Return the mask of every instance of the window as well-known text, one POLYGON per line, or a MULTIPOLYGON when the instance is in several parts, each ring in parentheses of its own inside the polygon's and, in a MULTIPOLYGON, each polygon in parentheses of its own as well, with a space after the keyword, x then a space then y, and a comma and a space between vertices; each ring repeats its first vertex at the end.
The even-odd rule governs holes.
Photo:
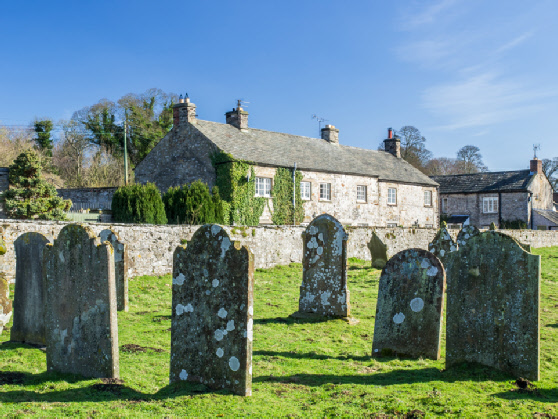
POLYGON ((432 191, 424 191, 424 206, 432 206, 432 191))
POLYGON ((387 204, 390 205, 396 205, 397 203, 397 190, 394 188, 388 188, 388 193, 387 204))
POLYGON ((447 213, 448 207, 448 198, 443 198, 442 201, 442 213, 447 213))
POLYGON ((329 201, 331 200, 331 184, 329 183, 320 183, 320 200, 324 200, 329 201))
POLYGON ((256 191, 255 196, 260 197, 271 197, 271 178, 266 178, 256 177, 256 191))
POLYGON ((309 182, 301 182, 300 187, 301 195, 301 199, 304 200, 311 200, 311 183, 309 182))
POLYGON ((483 213, 497 213, 498 211, 498 197, 484 197, 483 200, 483 213))
POLYGON ((364 185, 357 185, 357 201, 366 202, 367 200, 367 187, 364 185))
POLYGON ((396 228, 397 226, 397 222, 387 222, 387 227, 390 228, 396 228))

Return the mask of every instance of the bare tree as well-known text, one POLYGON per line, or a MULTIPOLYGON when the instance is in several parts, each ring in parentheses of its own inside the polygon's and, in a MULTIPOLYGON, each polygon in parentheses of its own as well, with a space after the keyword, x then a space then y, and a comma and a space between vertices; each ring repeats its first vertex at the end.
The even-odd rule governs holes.
POLYGON ((464 173, 476 173, 486 171, 488 170, 484 164, 482 160, 482 156, 478 147, 471 145, 467 145, 459 149, 457 153, 457 160, 462 162, 464 166, 464 173))
POLYGON ((465 168, 464 162, 453 158, 441 157, 431 159, 427 164, 425 168, 425 173, 430 176, 447 175, 453 175, 466 173, 465 168))
POLYGON ((558 189, 558 156, 551 159, 542 159, 542 167, 543 171, 549 180, 554 190, 558 189))
POLYGON ((428 150, 427 150, 425 145, 426 139, 416 127, 412 126, 403 126, 397 133, 401 141, 401 157, 418 169, 424 171, 428 162, 432 157, 432 153, 428 150))

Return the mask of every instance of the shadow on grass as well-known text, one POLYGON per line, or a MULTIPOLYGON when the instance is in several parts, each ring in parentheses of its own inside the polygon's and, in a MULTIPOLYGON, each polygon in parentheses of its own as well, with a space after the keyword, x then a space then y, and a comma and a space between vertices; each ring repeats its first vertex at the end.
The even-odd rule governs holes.
POLYGON ((554 403, 558 403, 558 388, 546 389, 538 389, 526 391, 522 391, 516 388, 512 388, 510 391, 493 394, 497 397, 508 400, 535 400, 539 402, 554 403))
MULTIPOLYGON (((341 360, 347 360, 347 359, 363 361, 369 361, 373 358, 369 355, 362 356, 358 356, 344 355, 334 356, 319 354, 312 352, 304 353, 291 351, 291 352, 262 351, 253 351, 253 356, 267 356, 278 357, 278 356, 287 358, 300 359, 330 360, 332 359, 341 360)), ((388 361, 396 358, 382 358, 380 361, 381 363, 383 360, 388 361)))
MULTIPOLYGON (((164 387, 154 394, 144 393, 133 389, 123 384, 105 384, 101 382, 84 387, 62 390, 44 391, 20 390, 0 391, 0 402, 6 403, 23 402, 54 402, 77 403, 86 401, 99 402, 108 402, 118 400, 135 402, 164 400, 187 395, 204 394, 210 393, 226 395, 233 393, 226 390, 213 390, 202 384, 185 382, 175 383, 164 387)), ((3 383, 4 384, 27 386, 41 384, 39 383, 65 381, 72 384, 85 380, 92 379, 68 374, 45 373, 35 374, 11 372, 12 377, 16 377, 17 382, 3 383)))
POLYGON ((554 324, 546 324, 545 327, 547 327, 558 328, 558 323, 554 324))
POLYGON ((24 349, 35 349, 39 350, 42 347, 44 347, 44 345, 37 345, 21 342, 7 341, 0 343, 0 351, 12 350, 21 348, 24 349))
POLYGON ((285 317, 280 317, 261 319, 254 319, 254 324, 300 324, 317 323, 321 323, 334 320, 339 320, 336 318, 320 317, 298 318, 290 316, 285 317))

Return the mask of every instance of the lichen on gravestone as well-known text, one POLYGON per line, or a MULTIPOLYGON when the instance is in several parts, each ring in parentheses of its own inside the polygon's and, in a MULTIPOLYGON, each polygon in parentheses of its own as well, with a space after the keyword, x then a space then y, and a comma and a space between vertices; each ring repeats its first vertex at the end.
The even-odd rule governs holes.
POLYGON ((43 252, 43 275, 45 286, 45 323, 48 371, 78 374, 88 377, 109 378, 118 378, 119 372, 117 314, 116 309, 116 295, 112 246, 106 242, 102 244, 90 228, 84 225, 70 224, 64 227, 53 244, 48 244, 43 252))
POLYGON ((195 233, 187 247, 179 246, 174 252, 173 263, 170 382, 189 381, 202 383, 213 389, 228 389, 237 394, 245 396, 251 395, 252 373, 253 306, 253 286, 254 258, 252 253, 247 247, 231 241, 229 236, 221 226, 213 224, 200 227, 195 233))
POLYGON ((448 254, 457 250, 458 246, 453 240, 447 229, 447 223, 442 221, 440 228, 437 233, 433 240, 428 246, 428 250, 441 260, 444 265, 448 254))
POLYGON ((300 288, 299 313, 312 313, 319 316, 326 316, 347 318, 350 314, 350 304, 349 291, 347 287, 347 244, 348 236, 340 222, 328 214, 323 214, 314 219, 308 226, 303 234, 303 280, 300 288))
POLYGON ((398 253, 389 260, 382 271, 379 284, 376 311, 372 355, 377 356, 394 355, 415 358, 425 357, 439 360, 442 317, 442 312, 444 304, 445 276, 444 268, 438 258, 426 250, 413 248, 398 253))
POLYGON ((463 226, 457 236, 457 242, 458 246, 460 246, 465 245, 468 240, 480 234, 480 231, 475 226, 471 225, 465 225, 467 226, 463 226))
POLYGON ((1 334, 5 325, 10 321, 12 314, 12 303, 9 297, 9 284, 4 273, 0 271, 0 334, 1 334))
POLYGON ((128 269, 128 258, 127 245, 120 241, 118 235, 111 229, 105 229, 100 232, 99 237, 102 242, 107 241, 111 244, 114 251, 114 265, 116 288, 117 310, 127 312, 129 308, 128 279, 127 275, 128 269))
POLYGON ((502 370, 517 377, 521 376, 531 380, 539 380, 540 256, 531 254, 523 250, 517 241, 504 234, 490 230, 472 238, 456 252, 450 254, 447 272, 448 281, 447 298, 446 364, 448 368, 464 361, 475 362, 502 370))

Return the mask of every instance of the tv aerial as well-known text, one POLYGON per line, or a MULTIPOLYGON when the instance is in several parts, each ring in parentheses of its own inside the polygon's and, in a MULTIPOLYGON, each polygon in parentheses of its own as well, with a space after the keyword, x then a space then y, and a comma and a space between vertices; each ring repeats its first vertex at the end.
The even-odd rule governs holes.
POLYGON ((534 155, 534 159, 537 159, 537 151, 540 150, 541 147, 540 144, 533 144, 534 155))
POLYGON ((316 119, 319 125, 319 128, 318 139, 321 135, 321 126, 322 122, 327 122, 328 120, 315 114, 314 113, 311 117, 311 119, 316 119))

